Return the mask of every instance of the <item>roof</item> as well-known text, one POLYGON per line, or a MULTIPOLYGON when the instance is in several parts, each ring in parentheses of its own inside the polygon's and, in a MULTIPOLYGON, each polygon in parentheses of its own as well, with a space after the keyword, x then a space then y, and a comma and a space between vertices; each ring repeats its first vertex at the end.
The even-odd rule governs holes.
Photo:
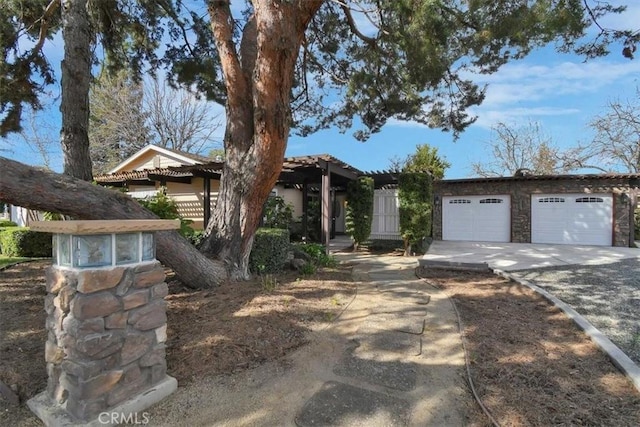
POLYGON ((95 176, 94 180, 99 183, 103 184, 118 183, 125 181, 132 181, 153 180, 158 177, 169 177, 180 178, 193 176, 187 172, 176 171, 169 168, 157 168, 155 169, 148 169, 136 171, 131 171, 119 172, 95 176))
MULTIPOLYGON (((172 178, 181 178, 197 176, 217 178, 221 175, 224 163, 212 161, 207 158, 201 158, 206 161, 180 166, 172 166, 165 168, 158 168, 135 171, 118 171, 93 177, 95 181, 102 184, 117 183, 128 181, 157 180, 161 177, 172 178)), ((319 177, 328 164, 333 165, 332 172, 338 175, 334 179, 337 184, 350 176, 355 177, 363 174, 360 170, 328 154, 291 157, 283 159, 283 166, 280 181, 285 180, 291 182, 291 177, 295 182, 303 176, 310 177, 319 177)))
POLYGON ((120 163, 108 172, 109 174, 121 172, 124 167, 150 151, 154 151, 160 154, 174 158, 186 164, 191 165, 210 162, 212 160, 203 156, 182 151, 158 146, 153 144, 149 144, 120 163))
POLYGON ((435 181, 443 184, 470 183, 510 182, 525 181, 549 181, 572 180, 611 180, 640 179, 640 174, 609 173, 607 174, 575 174, 553 175, 532 175, 518 176, 496 177, 481 177, 458 179, 447 179, 435 181))
POLYGON ((363 172, 349 164, 329 154, 318 154, 314 155, 309 155, 284 158, 283 169, 294 169, 302 167, 322 167, 321 163, 324 162, 334 164, 342 168, 359 175, 363 175, 363 172))

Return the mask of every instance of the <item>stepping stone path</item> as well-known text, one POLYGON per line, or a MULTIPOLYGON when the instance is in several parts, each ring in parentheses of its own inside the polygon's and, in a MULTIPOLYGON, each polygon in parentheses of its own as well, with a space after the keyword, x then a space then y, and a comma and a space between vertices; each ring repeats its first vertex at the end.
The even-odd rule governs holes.
POLYGON ((411 268, 389 270, 383 265, 373 266, 363 278, 371 280, 370 295, 357 296, 372 304, 367 307, 368 314, 351 335, 351 343, 333 369, 336 379, 328 381, 305 403, 294 420, 299 427, 323 426, 410 426, 412 402, 409 394, 416 389, 417 381, 426 374, 424 364, 417 363, 421 357, 429 308, 430 296, 423 282, 417 280, 411 268))

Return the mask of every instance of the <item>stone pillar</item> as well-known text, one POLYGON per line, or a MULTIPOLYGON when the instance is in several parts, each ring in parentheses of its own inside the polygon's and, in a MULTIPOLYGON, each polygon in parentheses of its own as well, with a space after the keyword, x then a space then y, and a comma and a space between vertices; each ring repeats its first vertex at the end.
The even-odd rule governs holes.
POLYGON ((169 294, 163 267, 158 261, 153 260, 128 265, 79 269, 53 265, 47 271, 47 295, 45 300, 47 339, 45 350, 48 378, 47 390, 28 402, 29 407, 49 426, 72 425, 106 425, 103 421, 113 419, 103 413, 117 413, 125 417, 132 413, 141 411, 172 393, 177 387, 176 380, 166 375, 165 347, 167 324, 165 295, 169 294))

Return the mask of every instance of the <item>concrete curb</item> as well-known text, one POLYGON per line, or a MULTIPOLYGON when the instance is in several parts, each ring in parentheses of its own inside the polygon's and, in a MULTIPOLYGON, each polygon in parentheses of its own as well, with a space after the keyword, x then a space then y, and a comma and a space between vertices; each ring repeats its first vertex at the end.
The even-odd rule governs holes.
POLYGON ((441 269, 459 270, 488 272, 492 271, 488 264, 486 262, 476 263, 470 263, 450 261, 444 261, 432 260, 421 258, 418 261, 419 267, 441 269))
POLYGON ((629 378, 636 388, 640 393, 640 367, 633 362, 623 351, 612 342, 600 331, 570 306, 544 289, 524 279, 518 277, 499 269, 493 269, 494 273, 528 287, 541 295, 563 311, 566 315, 572 319, 611 360, 617 368, 629 378))

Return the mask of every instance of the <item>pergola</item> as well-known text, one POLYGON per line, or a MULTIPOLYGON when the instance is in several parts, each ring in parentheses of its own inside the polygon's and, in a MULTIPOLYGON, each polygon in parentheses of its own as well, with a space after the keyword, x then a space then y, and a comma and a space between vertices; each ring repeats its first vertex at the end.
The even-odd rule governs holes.
MULTIPOLYGON (((328 154, 284 158, 283 167, 278 180, 279 184, 295 186, 299 186, 302 192, 303 207, 302 224, 304 237, 308 235, 308 195, 311 188, 319 188, 321 211, 321 241, 328 249, 331 232, 332 202, 332 191, 339 189, 346 189, 348 182, 366 174, 352 166, 328 154)), ((164 185, 168 182, 190 183, 193 177, 203 178, 204 184, 203 192, 204 196, 204 223, 207 224, 211 215, 210 209, 211 195, 211 181, 220 179, 223 168, 223 162, 211 162, 193 165, 140 170, 98 176, 94 179, 101 185, 122 186, 129 184, 147 184, 151 181, 164 185)), ((381 180, 385 181, 389 179, 383 172, 379 172, 381 180)))

